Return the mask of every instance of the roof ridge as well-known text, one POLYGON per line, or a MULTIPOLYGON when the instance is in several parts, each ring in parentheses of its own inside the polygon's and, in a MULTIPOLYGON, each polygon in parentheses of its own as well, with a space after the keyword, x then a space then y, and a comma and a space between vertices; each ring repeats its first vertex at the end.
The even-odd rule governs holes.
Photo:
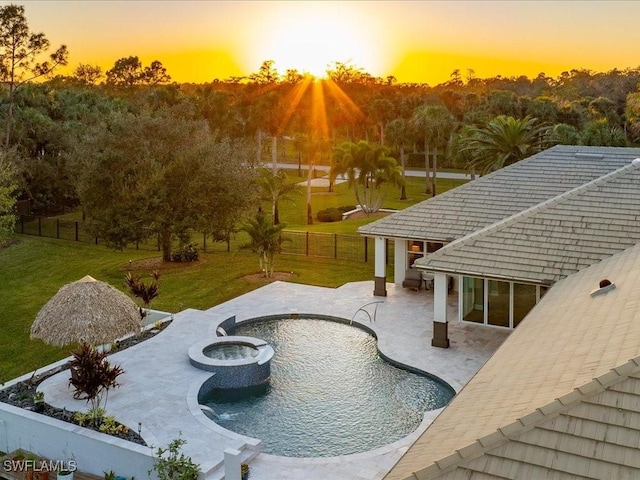
POLYGON ((570 392, 541 407, 509 424, 500 427, 494 432, 478 439, 474 442, 459 449, 447 456, 436 461, 432 464, 407 476, 403 480, 427 480, 452 470, 466 462, 474 459, 558 415, 567 411, 578 404, 600 393, 640 372, 640 356, 637 356, 599 376, 587 383, 577 387, 570 392))
POLYGON ((489 232, 496 231, 509 226, 541 211, 549 208, 563 201, 583 193, 608 182, 633 170, 640 169, 640 162, 636 163, 630 163, 618 169, 601 176, 531 207, 466 235, 453 241, 430 255, 416 261, 416 267, 423 267, 428 266, 430 259, 439 257, 444 255, 449 251, 483 236, 489 232))
MULTIPOLYGON (((545 157, 551 152, 558 150, 562 151, 568 147, 577 147, 575 146, 554 145, 554 146, 536 153, 520 161, 484 175, 477 174, 476 178, 454 188, 450 189, 435 196, 419 202, 395 213, 408 212, 414 209, 421 208, 422 205, 435 199, 441 199, 453 195, 458 195, 459 191, 454 191, 463 188, 475 188, 474 181, 489 178, 498 174, 504 175, 504 172, 519 164, 521 165, 533 162, 539 157, 545 157)), ((388 216, 357 228, 358 233, 366 235, 365 231, 374 224, 388 220, 388 216)), ((575 155, 575 151, 568 152, 575 155)))

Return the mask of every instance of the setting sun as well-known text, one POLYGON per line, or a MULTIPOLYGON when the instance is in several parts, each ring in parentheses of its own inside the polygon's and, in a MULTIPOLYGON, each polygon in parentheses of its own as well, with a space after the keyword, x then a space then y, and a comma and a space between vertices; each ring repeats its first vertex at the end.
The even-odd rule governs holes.
POLYGON ((263 61, 272 59, 280 73, 290 69, 322 76, 332 62, 348 62, 378 77, 395 76, 399 82, 423 82, 433 85, 447 81, 453 70, 474 71, 477 77, 524 75, 534 77, 541 72, 554 76, 577 67, 601 71, 636 67, 637 62, 634 47, 640 39, 640 32, 634 23, 640 14, 640 2, 585 2, 578 5, 570 1, 529 2, 469 1, 450 2, 368 1, 274 1, 229 1, 27 2, 27 13, 36 31, 46 31, 53 44, 66 44, 70 52, 68 73, 80 63, 98 63, 106 72, 118 58, 136 54, 145 64, 159 59, 176 82, 209 82, 216 78, 243 77, 257 71, 263 61))
POLYGON ((250 62, 249 68, 255 69, 265 58, 274 60, 278 69, 282 72, 293 69, 319 77, 324 76, 328 66, 335 61, 350 61, 376 74, 380 66, 380 56, 375 47, 376 41, 372 27, 374 23, 369 15, 360 11, 351 4, 338 4, 334 2, 320 3, 301 3, 278 4, 265 15, 262 20, 263 30, 255 33, 255 41, 251 43, 251 50, 246 54, 250 62))

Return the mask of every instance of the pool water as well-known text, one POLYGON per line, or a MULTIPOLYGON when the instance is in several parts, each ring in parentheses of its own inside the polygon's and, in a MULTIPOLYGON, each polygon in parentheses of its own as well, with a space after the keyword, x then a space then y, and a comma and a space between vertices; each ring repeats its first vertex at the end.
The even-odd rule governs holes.
POLYGON ((261 439, 263 452, 282 456, 301 457, 326 457, 363 452, 394 442, 415 430, 422 420, 424 412, 446 406, 455 392, 443 382, 394 367, 378 357, 375 338, 361 329, 340 323, 314 319, 278 319, 242 326, 233 333, 264 339, 276 350, 271 367, 271 379, 268 387, 230 392, 214 391, 204 394, 200 402, 211 408, 214 413, 209 415, 220 425, 237 433, 261 439))
POLYGON ((203 350, 204 355, 210 358, 221 360, 234 360, 254 357, 258 355, 258 350, 252 346, 240 344, 233 344, 216 344, 208 347, 203 350))

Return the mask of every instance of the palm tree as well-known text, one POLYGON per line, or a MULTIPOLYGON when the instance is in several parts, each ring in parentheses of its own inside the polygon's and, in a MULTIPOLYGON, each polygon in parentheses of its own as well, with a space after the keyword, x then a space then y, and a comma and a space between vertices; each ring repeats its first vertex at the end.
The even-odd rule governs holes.
POLYGON ((455 125, 455 119, 446 108, 442 106, 435 106, 425 105, 414 110, 413 121, 416 126, 423 136, 425 155, 425 172, 426 176, 425 193, 436 196, 437 154, 439 147, 445 148, 448 143, 455 125), (429 157, 433 146, 435 149, 431 171, 431 176, 429 179, 429 157))
POLYGON ((259 169, 256 181, 261 190, 261 200, 271 202, 272 206, 272 217, 273 225, 277 225, 280 223, 279 216, 279 210, 278 205, 280 201, 290 199, 291 195, 295 193, 299 193, 300 189, 297 184, 287 183, 287 174, 283 171, 279 171, 275 173, 265 168, 259 169))
POLYGON ((617 125, 611 125, 609 121, 605 118, 600 118, 595 120, 590 121, 585 124, 580 133, 580 144, 592 146, 626 146, 626 138, 624 133, 617 125))
POLYGON ((548 140, 551 145, 578 145, 580 142, 580 133, 574 126, 564 123, 558 123, 551 128, 549 132, 548 140))
POLYGON ((250 243, 243 247, 248 248, 259 255, 260 263, 260 267, 263 272, 265 277, 271 277, 273 273, 274 256, 281 251, 281 245, 284 240, 281 236, 281 232, 285 228, 284 224, 275 225, 268 221, 264 213, 258 212, 254 217, 249 219, 240 229, 244 231, 250 236, 250 243))
POLYGON ((387 148, 364 141, 357 142, 344 142, 334 150, 334 159, 330 175, 334 178, 340 175, 347 175, 349 187, 354 189, 357 202, 365 213, 376 213, 382 205, 385 197, 381 192, 381 185, 390 182, 399 186, 402 186, 402 172, 395 159, 389 156, 387 148))
POLYGON ((464 149, 472 152, 473 159, 468 163, 467 168, 480 170, 484 174, 514 163, 542 150, 542 143, 545 136, 548 131, 548 127, 539 125, 536 118, 528 116, 522 119, 499 115, 492 120, 484 127, 475 128, 464 149))
POLYGON ((402 183, 400 200, 406 200, 407 198, 406 194, 405 173, 405 146, 410 142, 410 137, 409 126, 405 120, 401 118, 396 118, 388 123, 386 127, 387 137, 395 148, 398 149, 400 156, 400 163, 402 171, 402 183))

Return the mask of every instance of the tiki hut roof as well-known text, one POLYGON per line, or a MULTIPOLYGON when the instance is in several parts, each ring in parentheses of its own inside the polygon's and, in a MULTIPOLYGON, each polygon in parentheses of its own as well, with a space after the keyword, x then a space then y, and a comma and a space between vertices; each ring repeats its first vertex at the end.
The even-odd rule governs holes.
POLYGON ((113 341, 130 333, 140 332, 141 318, 138 306, 126 295, 110 285, 86 275, 78 281, 63 286, 54 297, 49 300, 39 312, 31 328, 31 338, 39 338, 52 345, 60 346, 78 342, 85 342, 96 345, 113 341))

